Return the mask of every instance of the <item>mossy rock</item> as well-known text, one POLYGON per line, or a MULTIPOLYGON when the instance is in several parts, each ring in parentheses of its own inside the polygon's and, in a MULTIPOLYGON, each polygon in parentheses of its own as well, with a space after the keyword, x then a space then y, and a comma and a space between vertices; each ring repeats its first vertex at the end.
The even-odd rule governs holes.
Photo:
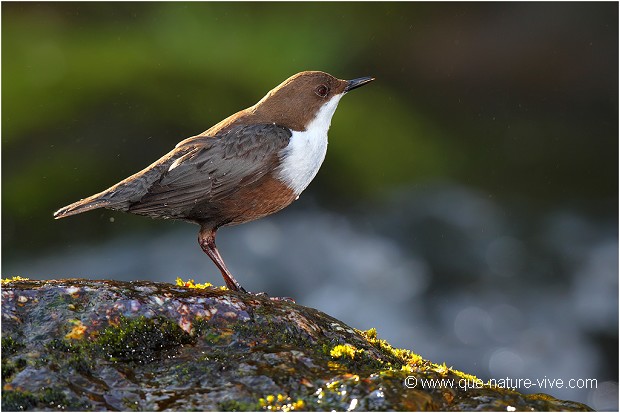
POLYGON ((2 285, 2 410, 178 410, 187 411, 330 410, 591 410, 583 404, 559 400, 546 395, 526 395, 485 385, 472 376, 423 359, 410 351, 395 349, 376 336, 376 331, 358 331, 319 311, 285 301, 273 301, 266 297, 243 294, 211 287, 191 288, 160 283, 77 280, 31 281, 17 279, 2 285), (413 381, 430 380, 477 383, 476 388, 461 389, 457 386, 438 386, 432 389, 410 388, 413 381))

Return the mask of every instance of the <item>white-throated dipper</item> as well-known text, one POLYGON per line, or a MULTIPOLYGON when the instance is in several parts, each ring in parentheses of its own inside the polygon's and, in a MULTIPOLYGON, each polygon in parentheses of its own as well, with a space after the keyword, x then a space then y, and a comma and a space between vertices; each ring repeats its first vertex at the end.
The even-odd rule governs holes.
POLYGON ((325 157, 328 143, 327 135, 331 119, 342 96, 352 90, 373 81, 372 76, 343 81, 321 71, 305 71, 292 76, 272 90, 255 105, 240 111, 223 120, 201 134, 183 140, 170 152, 146 168, 104 191, 62 208, 53 214, 56 219, 62 218, 99 208, 118 210, 154 218, 178 219, 200 224, 198 240, 201 247, 219 269, 229 289, 245 292, 227 268, 215 245, 216 230, 223 226, 245 223, 277 212, 295 201, 316 175, 325 157))

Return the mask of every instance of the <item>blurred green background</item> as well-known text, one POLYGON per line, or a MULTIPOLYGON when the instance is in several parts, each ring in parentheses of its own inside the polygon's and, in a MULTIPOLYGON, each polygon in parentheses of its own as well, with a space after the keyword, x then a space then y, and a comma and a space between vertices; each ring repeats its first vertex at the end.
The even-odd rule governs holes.
POLYGON ((617 409, 618 203, 618 4, 613 2, 529 3, 205 3, 158 2, 34 3, 2 2, 2 275, 128 277, 172 280, 189 268, 220 284, 219 276, 195 243, 196 229, 185 223, 164 222, 102 210, 58 222, 51 219, 55 209, 106 188, 150 164, 183 139, 203 131, 225 117, 258 101, 266 92, 297 71, 322 70, 344 79, 372 75, 378 80, 343 99, 333 119, 327 158, 315 180, 292 207, 266 220, 222 232, 218 241, 228 264, 246 288, 297 297, 299 303, 320 308, 358 328, 377 327, 386 339, 485 378, 515 371, 543 376, 582 377, 587 373, 605 382, 604 390, 563 390, 553 395, 586 402, 599 409, 617 409), (161 257, 173 267, 161 266, 161 257))
MULTIPOLYGON (((21 250, 36 250, 77 237, 74 232, 100 236, 110 227, 91 216, 88 227, 74 221, 71 231, 58 232, 50 218, 56 208, 103 189, 154 161, 183 138, 201 132, 225 117, 252 104, 285 78, 301 70, 324 70, 344 79, 373 74, 377 82, 343 101, 333 120, 328 158, 311 190, 325 206, 341 208, 363 197, 380 197, 395 187, 440 180, 454 181, 483 190, 489 197, 535 200, 537 205, 552 203, 580 204, 600 214, 616 215, 618 179, 617 68, 618 49, 616 4, 607 4, 295 3, 70 3, 3 3, 2 8, 2 185, 2 253, 6 259, 21 250)), ((151 224, 130 220, 129 227, 151 224)))

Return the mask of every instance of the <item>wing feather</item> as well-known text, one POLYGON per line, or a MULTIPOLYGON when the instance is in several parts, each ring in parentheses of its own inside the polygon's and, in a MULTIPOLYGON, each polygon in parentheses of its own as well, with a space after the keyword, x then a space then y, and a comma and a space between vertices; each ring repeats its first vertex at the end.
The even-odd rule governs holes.
POLYGON ((194 148, 175 160, 156 182, 152 185, 141 199, 130 206, 129 211, 140 214, 174 217, 183 217, 198 203, 212 202, 216 204, 234 195, 239 189, 256 182, 271 171, 278 159, 278 154, 289 142, 292 133, 289 129, 273 124, 261 124, 257 125, 243 125, 231 128, 226 133, 212 137, 197 138, 186 142, 194 148))

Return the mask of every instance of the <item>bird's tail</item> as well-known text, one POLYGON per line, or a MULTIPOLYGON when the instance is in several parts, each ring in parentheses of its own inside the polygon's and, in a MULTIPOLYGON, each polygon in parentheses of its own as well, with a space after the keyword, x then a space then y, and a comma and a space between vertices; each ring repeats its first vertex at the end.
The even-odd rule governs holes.
POLYGON ((87 198, 81 200, 59 209, 54 214, 54 218, 58 219, 86 212, 91 210, 109 206, 110 205, 110 201, 102 197, 102 194, 97 194, 87 198))

